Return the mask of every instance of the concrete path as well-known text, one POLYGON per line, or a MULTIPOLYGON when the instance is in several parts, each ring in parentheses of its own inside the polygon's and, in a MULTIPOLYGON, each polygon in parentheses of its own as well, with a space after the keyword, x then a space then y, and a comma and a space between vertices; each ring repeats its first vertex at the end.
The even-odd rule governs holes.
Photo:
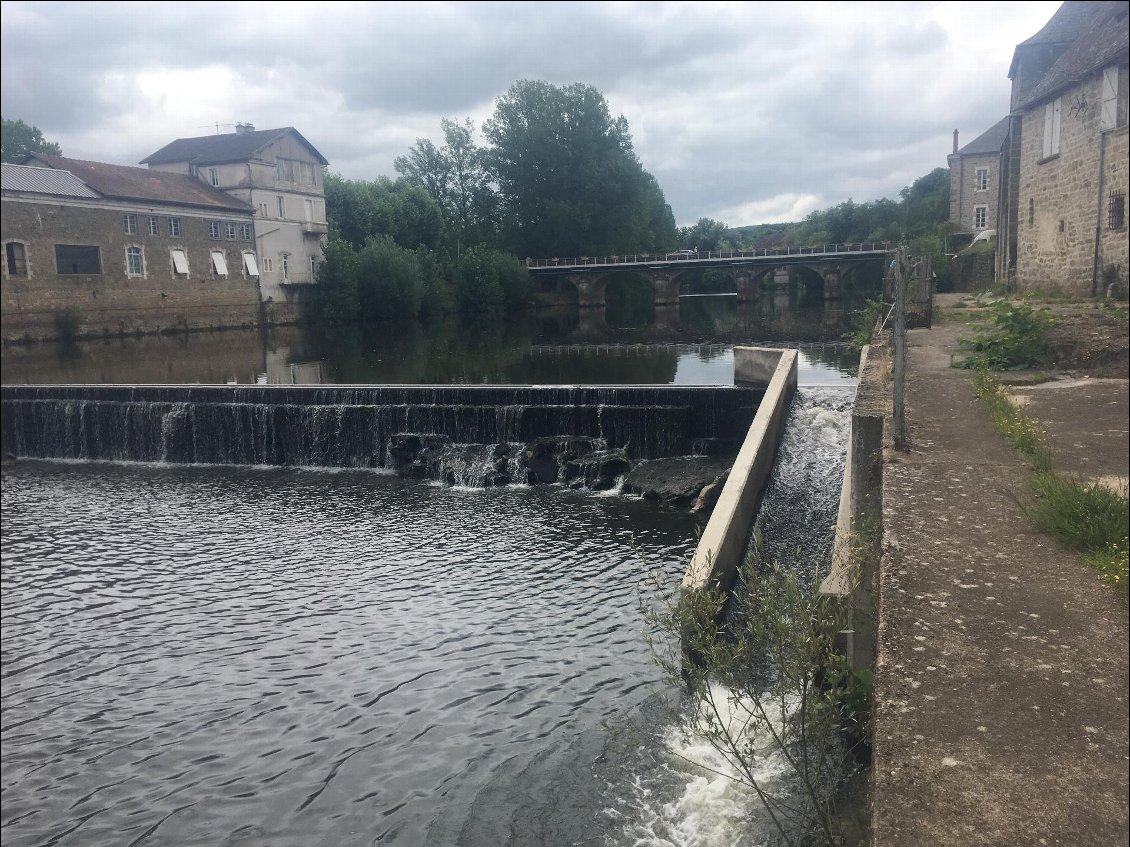
MULTIPOLYGON (((874 847, 917 847, 923 845, 1066 846, 1128 844, 1128 614, 1126 606, 1076 555, 1031 529, 1014 498, 1023 493, 1027 472, 1021 456, 996 433, 970 386, 970 373, 950 368, 950 356, 962 327, 945 323, 935 329, 909 332, 907 402, 912 448, 907 454, 888 451, 884 474, 884 539, 872 774, 873 840, 874 847)), ((1088 415, 1081 398, 1069 414, 1062 402, 1048 424, 1060 469, 1095 475, 1127 475, 1126 382, 1092 398, 1104 411, 1088 415)), ((1044 411, 1034 397, 1033 413, 1044 411)))

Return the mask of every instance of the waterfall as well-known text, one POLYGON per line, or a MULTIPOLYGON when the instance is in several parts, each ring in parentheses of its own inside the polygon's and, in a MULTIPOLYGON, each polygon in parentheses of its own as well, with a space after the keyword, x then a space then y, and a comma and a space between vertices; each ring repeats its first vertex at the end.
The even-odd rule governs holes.
POLYGON ((632 461, 690 454, 741 443, 763 393, 756 388, 717 386, 371 386, 367 387, 181 386, 4 386, 2 392, 3 452, 19 458, 247 465, 412 469, 415 476, 424 463, 432 477, 470 486, 592 476, 587 461, 604 450, 632 461), (559 472, 530 474, 523 464, 523 445, 535 445, 547 439, 574 439, 553 448, 559 472))

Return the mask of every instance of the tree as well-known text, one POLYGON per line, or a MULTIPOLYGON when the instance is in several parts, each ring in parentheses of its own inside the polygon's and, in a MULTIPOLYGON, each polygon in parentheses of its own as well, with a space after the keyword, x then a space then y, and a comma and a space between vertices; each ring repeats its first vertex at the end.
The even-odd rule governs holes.
POLYGON ((703 252, 725 249, 730 245, 727 236, 727 227, 725 223, 704 217, 699 219, 695 224, 689 227, 684 227, 679 230, 679 244, 684 249, 697 249, 703 252))
POLYGON ((506 243, 519 255, 542 257, 617 254, 656 248, 663 239, 674 241, 673 215, 667 226, 668 208, 654 179, 642 167, 634 152, 625 117, 612 117, 602 93, 581 83, 559 88, 543 81, 521 80, 497 101, 493 117, 484 125, 483 133, 492 146, 484 154, 485 165, 498 187, 501 223, 506 243))
POLYGON ((63 155, 59 144, 45 140, 39 128, 27 124, 22 120, 11 120, 0 118, 2 122, 2 134, 0 134, 0 162, 21 164, 27 156, 33 153, 43 153, 58 156, 63 155))
POLYGON ((410 250, 422 246, 433 249, 439 245, 443 231, 443 219, 440 210, 427 192, 404 179, 393 181, 386 177, 379 177, 376 181, 348 180, 334 174, 327 174, 325 181, 327 215, 335 234, 356 249, 361 249, 373 236, 387 236, 400 246, 410 250))

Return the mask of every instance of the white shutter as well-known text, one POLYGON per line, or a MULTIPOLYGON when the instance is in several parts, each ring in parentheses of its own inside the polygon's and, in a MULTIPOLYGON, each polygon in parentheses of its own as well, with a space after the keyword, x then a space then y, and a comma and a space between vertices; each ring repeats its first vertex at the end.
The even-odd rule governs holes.
POLYGON ((1053 103, 1050 102, 1045 105, 1045 114, 1043 140, 1043 149, 1042 158, 1049 158, 1052 154, 1052 140, 1053 118, 1054 110, 1053 103))
POLYGON ((245 252, 243 255, 245 272, 250 276, 256 277, 260 275, 255 256, 253 253, 245 252))
POLYGON ((220 276, 227 276, 228 274, 225 255, 222 251, 212 251, 211 256, 214 269, 216 274, 220 276))
POLYGON ((1060 142, 1061 112, 1061 106, 1062 102, 1061 98, 1056 98, 1053 103, 1054 107, 1053 112, 1052 147, 1051 155, 1055 155, 1059 154, 1060 142))
POLYGON ((1114 128, 1117 123, 1117 98, 1119 71, 1117 67, 1104 69, 1102 83, 1101 118, 1101 129, 1105 130, 1114 128))
POLYGON ((171 253, 175 274, 188 275, 189 272, 187 259, 185 251, 177 249, 173 249, 171 253))

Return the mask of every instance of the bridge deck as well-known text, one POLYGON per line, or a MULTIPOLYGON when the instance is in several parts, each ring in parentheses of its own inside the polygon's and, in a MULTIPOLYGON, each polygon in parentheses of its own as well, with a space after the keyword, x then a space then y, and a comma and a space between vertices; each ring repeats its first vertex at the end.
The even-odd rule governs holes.
POLYGON ((538 259, 526 258, 526 264, 531 274, 555 274, 564 272, 587 273, 615 270, 657 270, 679 267, 713 268, 740 265, 783 265, 817 261, 878 259, 894 251, 890 242, 821 245, 810 247, 788 247, 725 251, 691 252, 684 251, 660 254, 538 259))

